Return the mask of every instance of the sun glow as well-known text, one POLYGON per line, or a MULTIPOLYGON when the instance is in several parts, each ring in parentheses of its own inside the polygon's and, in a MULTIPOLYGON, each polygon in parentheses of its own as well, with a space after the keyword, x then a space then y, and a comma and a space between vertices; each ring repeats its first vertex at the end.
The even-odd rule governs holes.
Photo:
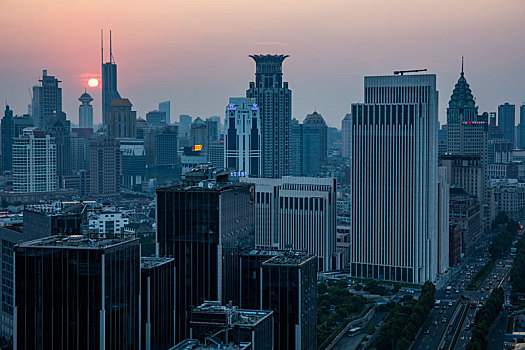
POLYGON ((88 86, 91 87, 97 87, 99 83, 97 79, 96 78, 92 78, 88 80, 88 86))

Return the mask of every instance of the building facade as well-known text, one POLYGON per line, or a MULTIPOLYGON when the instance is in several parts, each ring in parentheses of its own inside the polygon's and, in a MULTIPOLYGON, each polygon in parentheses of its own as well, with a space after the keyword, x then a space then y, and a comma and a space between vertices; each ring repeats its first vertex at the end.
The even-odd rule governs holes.
POLYGON ((59 85, 60 81, 53 76, 47 74, 47 70, 43 70, 43 76, 39 81, 41 85, 33 87, 32 104, 32 117, 34 126, 44 129, 49 119, 57 113, 62 111, 62 89, 59 85))
POLYGON ((261 175, 262 160, 261 153, 261 126, 260 111, 255 98, 230 98, 228 106, 226 108, 226 125, 224 161, 225 167, 230 170, 244 173, 248 176, 257 177, 261 175))
POLYGON ((93 129, 93 107, 91 103, 93 99, 86 91, 80 96, 79 101, 82 103, 79 107, 79 128, 89 128, 93 129))
POLYGON ((139 348, 140 292, 140 245, 138 239, 118 240, 96 240, 75 236, 53 236, 20 244, 15 247, 15 303, 16 331, 14 337, 14 348, 19 349, 135 349, 139 348))
POLYGON ((7 104, 1 123, 1 146, 2 172, 12 170, 13 154, 13 147, 14 139, 20 136, 25 128, 33 126, 33 121, 30 116, 26 115, 21 117, 13 116, 13 112, 7 104))
POLYGON ((282 81, 282 63, 289 55, 250 55, 256 63, 256 77, 255 82, 250 82, 250 86, 246 93, 246 97, 251 98, 255 98, 260 109, 261 128, 262 164, 262 168, 261 175, 264 177, 279 178, 290 174, 290 166, 289 162, 290 154, 289 144, 291 115, 292 111, 292 92, 288 87, 288 83, 282 81))
POLYGON ((157 110, 153 110, 155 111, 151 111, 146 114, 146 120, 152 127, 156 128, 163 127, 168 125, 167 121, 167 117, 165 112, 157 110))
POLYGON ((118 141, 113 138, 99 137, 99 138, 92 140, 90 144, 90 186, 91 194, 103 196, 108 195, 115 195, 120 192, 121 154, 118 141))
POLYGON ((498 106, 498 126, 502 129, 504 138, 514 145, 516 145, 515 138, 515 105, 507 103, 498 106))
POLYGON ((351 156, 350 149, 351 151, 351 131, 352 119, 351 114, 346 114, 342 121, 342 145, 341 154, 344 159, 349 159, 351 156))
POLYGON ((56 145, 54 139, 48 135, 42 130, 34 127, 23 129, 23 134, 14 140, 13 149, 13 190, 16 192, 41 192, 54 191, 58 189, 57 166, 56 145))
POLYGON ((436 89, 436 75, 422 75, 374 76, 365 78, 365 103, 351 105, 352 124, 351 167, 352 214, 351 275, 355 277, 422 283, 435 280, 438 272, 438 194, 437 163, 438 93, 436 89))
POLYGON ((291 249, 301 251, 305 251, 317 257, 319 271, 327 271, 339 268, 332 262, 336 247, 336 211, 337 207, 336 192, 336 182, 333 178, 293 177, 284 177, 280 179, 254 178, 241 178, 240 181, 255 185, 255 247, 263 249, 291 249))
POLYGON ((136 111, 131 111, 132 105, 128 98, 125 98, 113 100, 110 105, 111 109, 106 118, 107 132, 107 136, 117 138, 136 138, 136 111))

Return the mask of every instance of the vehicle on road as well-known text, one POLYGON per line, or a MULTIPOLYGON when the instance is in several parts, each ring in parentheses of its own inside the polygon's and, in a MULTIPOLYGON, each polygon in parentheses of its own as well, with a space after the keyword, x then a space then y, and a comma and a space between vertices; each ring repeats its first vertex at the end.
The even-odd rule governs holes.
POLYGON ((447 322, 446 318, 442 318, 442 321, 440 322, 445 323, 447 322))
POLYGON ((354 328, 353 328, 348 331, 348 336, 351 337, 352 337, 358 334, 361 329, 358 327, 354 328))
POLYGON ((439 309, 441 304, 441 300, 436 300, 435 303, 434 309, 435 307, 435 309, 439 309))

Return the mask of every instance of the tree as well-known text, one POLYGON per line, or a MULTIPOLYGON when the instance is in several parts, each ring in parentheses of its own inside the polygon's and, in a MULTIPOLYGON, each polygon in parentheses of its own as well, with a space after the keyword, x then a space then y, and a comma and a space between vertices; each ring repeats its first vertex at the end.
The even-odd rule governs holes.
POLYGON ((322 295, 326 293, 327 293, 328 289, 325 283, 322 282, 318 284, 318 294, 322 295))
POLYGON ((375 331, 375 324, 374 320, 371 320, 369 324, 368 323, 367 334, 369 335, 373 335, 375 331))

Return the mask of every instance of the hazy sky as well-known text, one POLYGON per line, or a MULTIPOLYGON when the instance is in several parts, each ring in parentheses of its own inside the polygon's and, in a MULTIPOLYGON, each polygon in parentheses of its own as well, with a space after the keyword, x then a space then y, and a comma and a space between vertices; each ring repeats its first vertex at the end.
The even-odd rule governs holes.
MULTIPOLYGON (((0 0, 0 78, 0 95, 2 111, 5 98, 18 115, 26 112, 30 101, 28 89, 35 85, 44 68, 62 80, 64 110, 73 122, 78 122, 78 98, 86 87, 88 77, 100 77, 100 29, 113 30, 113 49, 118 68, 119 94, 130 99, 140 116, 156 108, 158 101, 172 100, 172 121, 178 121, 178 114, 206 117, 213 115, 223 116, 228 97, 243 96, 254 76, 255 64, 247 55, 257 53, 281 53, 291 55, 284 63, 284 79, 293 91, 293 115, 301 121, 317 107, 330 125, 340 127, 340 121, 349 110, 350 103, 363 101, 363 75, 391 74, 396 69, 426 68, 437 74, 440 97, 440 121, 446 120, 446 105, 459 75, 461 55, 465 55, 465 72, 481 111, 496 111, 498 104, 506 101, 519 105, 525 100, 525 0, 363 0, 273 0, 257 1, 235 0, 47 0, 0 0)), ((101 121, 100 88, 87 90, 94 98, 95 122, 101 121)))

